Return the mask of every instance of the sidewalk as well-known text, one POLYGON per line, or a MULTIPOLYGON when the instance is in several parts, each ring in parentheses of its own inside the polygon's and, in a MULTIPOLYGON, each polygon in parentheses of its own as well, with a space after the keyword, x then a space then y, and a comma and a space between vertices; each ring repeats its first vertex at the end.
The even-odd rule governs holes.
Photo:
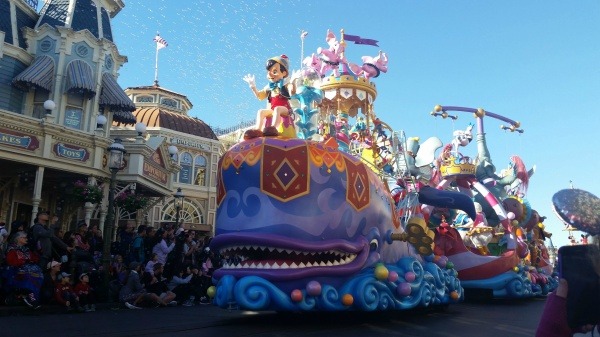
MULTIPOLYGON (((55 304, 44 305, 39 309, 35 310, 25 305, 11 306, 6 305, 2 304, 0 307, 0 318, 10 316, 31 316, 53 314, 62 314, 67 313, 66 307, 55 304)), ((116 310, 122 309, 126 308, 119 303, 96 303, 96 310, 116 310)), ((93 314, 93 312, 84 312, 80 314, 93 314)), ((78 313, 74 311, 68 313, 78 313)))

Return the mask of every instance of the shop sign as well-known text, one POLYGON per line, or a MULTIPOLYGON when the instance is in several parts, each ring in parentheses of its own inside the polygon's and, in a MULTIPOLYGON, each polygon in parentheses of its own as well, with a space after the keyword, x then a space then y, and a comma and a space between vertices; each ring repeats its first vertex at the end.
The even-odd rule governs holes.
POLYGON ((168 172, 165 170, 155 165, 152 161, 144 160, 142 174, 146 177, 150 179, 158 182, 166 186, 168 179, 168 172))
POLYGON ((173 137, 170 139, 170 143, 176 145, 181 145, 187 147, 202 149, 202 150, 209 151, 211 150, 211 146, 207 144, 200 143, 195 141, 182 139, 173 137))
POLYGON ((0 129, 0 144, 3 144, 20 148, 32 151, 39 147, 39 140, 34 136, 29 135, 21 133, 0 129))
POLYGON ((56 143, 53 148, 53 151, 57 156, 69 159, 76 160, 84 162, 89 158, 89 152, 87 149, 66 144, 62 143, 56 143))
POLYGON ((65 112, 65 125, 71 128, 77 129, 81 129, 82 119, 82 110, 78 109, 67 109, 65 112))

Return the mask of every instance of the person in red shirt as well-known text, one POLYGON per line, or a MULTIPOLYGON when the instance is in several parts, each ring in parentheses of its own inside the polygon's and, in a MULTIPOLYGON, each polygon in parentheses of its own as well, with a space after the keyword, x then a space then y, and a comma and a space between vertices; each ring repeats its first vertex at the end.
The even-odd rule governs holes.
POLYGON ((22 300, 27 306, 36 309, 42 307, 39 303, 40 294, 43 281, 43 273, 41 269, 38 265, 39 260, 39 256, 36 252, 29 250, 27 234, 23 231, 18 231, 13 237, 13 241, 8 247, 6 253, 6 263, 8 266, 6 272, 5 289, 9 294, 11 298, 22 300))
POLYGON ((96 311, 95 302, 96 304, 94 289, 90 287, 89 280, 89 275, 86 273, 82 273, 79 277, 79 282, 75 285, 74 290, 75 294, 79 297, 79 301, 82 306, 86 312, 96 311))
POLYGON ((80 312, 84 311, 79 302, 79 299, 70 283, 70 279, 71 275, 63 271, 60 275, 61 276, 60 280, 57 284, 55 290, 55 298, 58 303, 65 306, 69 312, 75 309, 80 312))

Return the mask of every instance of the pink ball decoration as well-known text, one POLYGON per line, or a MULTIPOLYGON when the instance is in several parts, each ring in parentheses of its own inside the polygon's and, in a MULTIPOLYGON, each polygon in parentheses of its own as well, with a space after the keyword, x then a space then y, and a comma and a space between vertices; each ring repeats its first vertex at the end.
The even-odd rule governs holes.
POLYGON ((507 217, 510 221, 511 220, 515 219, 515 214, 513 212, 509 212, 507 213, 507 217))
POLYGON ((390 271, 388 277, 388 281, 393 282, 395 282, 399 277, 398 273, 394 271, 390 271))
POLYGON ((315 281, 311 281, 307 284, 306 288, 307 294, 311 295, 312 296, 317 296, 321 294, 322 288, 319 282, 315 281))
POLYGON ((298 289, 296 289, 291 292, 291 299, 295 302, 300 302, 302 300, 303 296, 302 292, 298 289))
POLYGON ((413 272, 406 272, 404 277, 407 282, 411 282, 415 281, 416 277, 416 274, 413 272))
POLYGON ((397 293, 401 296, 407 296, 411 294, 412 290, 412 289, 409 283, 403 282, 397 286, 397 293))

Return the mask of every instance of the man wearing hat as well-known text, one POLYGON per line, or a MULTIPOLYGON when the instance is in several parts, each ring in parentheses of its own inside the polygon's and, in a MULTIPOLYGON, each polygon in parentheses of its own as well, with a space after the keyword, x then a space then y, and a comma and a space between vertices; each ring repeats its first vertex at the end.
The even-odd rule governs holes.
POLYGON ((56 285, 59 281, 59 277, 61 273, 61 268, 62 264, 56 261, 52 261, 47 264, 46 272, 45 270, 44 275, 44 279, 42 283, 41 294, 42 304, 49 304, 54 302, 54 294, 56 285))
POLYGON ((48 227, 49 214, 46 210, 37 214, 37 220, 35 224, 32 228, 33 233, 33 237, 40 254, 39 266, 43 269, 47 267, 48 262, 52 261, 52 252, 53 248, 71 251, 73 248, 69 247, 61 240, 54 235, 54 230, 48 227))
MULTIPOLYGON (((259 91, 256 87, 254 75, 247 75, 242 79, 247 82, 255 95, 260 100, 267 98, 270 104, 270 109, 262 109, 258 111, 256 129, 266 135, 274 136, 279 135, 290 138, 296 137, 294 121, 294 116, 289 101, 290 97, 295 94, 295 90, 294 79, 285 85, 284 79, 288 77, 289 71, 289 58, 285 55, 270 57, 266 63, 267 77, 269 84, 259 91)), ((293 79, 297 77, 299 73, 294 73, 293 79)))

